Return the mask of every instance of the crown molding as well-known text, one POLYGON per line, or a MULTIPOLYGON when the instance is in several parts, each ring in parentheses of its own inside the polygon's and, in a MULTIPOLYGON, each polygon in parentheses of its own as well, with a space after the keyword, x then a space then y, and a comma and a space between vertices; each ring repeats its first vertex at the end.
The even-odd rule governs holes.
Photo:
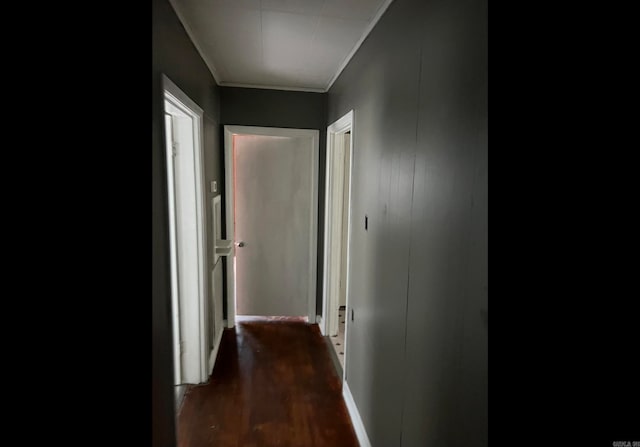
POLYGON ((213 63, 203 50, 196 36, 185 17, 177 3, 176 0, 169 0, 169 1, 193 44, 207 66, 213 77, 215 82, 220 86, 220 77, 213 63))
POLYGON ((255 84, 233 83, 223 82, 218 84, 222 87, 239 87, 246 88, 269 89, 273 90, 296 91, 308 92, 321 93, 325 93, 327 89, 319 88, 296 87, 276 86, 255 84))

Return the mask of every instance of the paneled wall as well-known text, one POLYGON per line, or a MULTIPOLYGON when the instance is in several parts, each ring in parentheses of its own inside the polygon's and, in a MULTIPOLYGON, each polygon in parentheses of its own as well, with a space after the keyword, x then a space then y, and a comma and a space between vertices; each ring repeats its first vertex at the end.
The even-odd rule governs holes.
POLYGON ((328 93, 328 124, 354 108, 354 140, 350 300, 356 318, 350 324, 347 339, 347 380, 373 446, 487 446, 487 4, 485 0, 395 0, 328 93), (364 228, 365 216, 370 220, 367 232, 364 228))

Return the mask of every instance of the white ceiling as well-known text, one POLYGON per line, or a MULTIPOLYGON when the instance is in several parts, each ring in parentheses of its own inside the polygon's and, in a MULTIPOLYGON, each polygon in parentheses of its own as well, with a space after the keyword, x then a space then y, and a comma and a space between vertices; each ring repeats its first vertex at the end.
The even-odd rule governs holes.
POLYGON ((326 92, 393 0, 170 0, 185 28, 219 85, 285 89, 326 92))

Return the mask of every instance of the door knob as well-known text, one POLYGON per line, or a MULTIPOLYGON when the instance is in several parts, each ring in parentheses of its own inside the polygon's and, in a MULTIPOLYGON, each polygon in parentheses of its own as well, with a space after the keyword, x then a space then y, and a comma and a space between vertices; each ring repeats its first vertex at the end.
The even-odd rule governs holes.
POLYGON ((242 241, 236 244, 238 245, 236 246, 240 247, 244 247, 245 245, 244 241, 242 241))

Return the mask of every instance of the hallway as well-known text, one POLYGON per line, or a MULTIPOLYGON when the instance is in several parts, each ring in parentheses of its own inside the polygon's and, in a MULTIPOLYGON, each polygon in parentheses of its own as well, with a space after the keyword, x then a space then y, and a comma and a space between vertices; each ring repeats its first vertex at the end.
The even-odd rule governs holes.
POLYGON ((152 430, 154 446, 349 446, 400 447, 441 446, 488 447, 488 8, 486 0, 424 2, 417 0, 153 0, 152 35, 152 288, 152 430), (173 142, 164 104, 169 80, 196 107, 201 164, 194 197, 202 212, 177 214, 188 224, 195 220, 202 235, 197 252, 198 284, 172 277, 177 251, 182 245, 170 236, 177 220, 171 218, 172 158, 191 153, 173 142), (239 231, 235 201, 242 188, 237 183, 237 135, 269 135, 275 131, 312 131, 313 149, 283 163, 265 163, 245 154, 256 174, 245 177, 251 184, 250 222, 265 235, 252 237, 239 231), (283 307, 236 309, 241 296, 268 296, 283 307), (306 318, 310 324, 288 321, 244 321, 234 326, 236 315, 286 315, 306 318), (195 306, 175 306, 181 285, 193 288, 195 306), (345 305, 345 344, 337 333, 333 311, 345 305), (240 270, 243 256, 269 287, 268 291, 240 270), (306 301, 290 311, 282 302, 305 295, 306 301), (175 387, 190 384, 182 410, 175 387), (303 214, 296 201, 311 194, 312 202, 303 214), (342 193, 343 207, 331 207, 332 192, 342 193), (298 157, 305 158, 308 172, 293 167, 298 157), (334 136, 351 130, 348 146, 334 136), (295 219, 283 217, 288 209, 301 212, 295 219), (341 383, 340 360, 344 360, 346 380, 341 383), (348 229, 335 238, 327 237, 337 228, 348 229), (187 381, 183 362, 194 375, 187 381), (342 285, 344 299, 333 299, 342 285), (304 192, 293 185, 306 180, 304 192), (335 171, 336 163, 349 169, 335 171), (274 232, 287 233, 287 241, 274 232))
POLYGON ((336 373, 318 326, 296 321, 263 320, 238 322, 234 329, 225 330, 212 376, 207 384, 192 387, 187 393, 178 417, 178 447, 231 446, 261 447, 274 446, 329 446, 359 446, 341 392, 341 383, 336 373))

